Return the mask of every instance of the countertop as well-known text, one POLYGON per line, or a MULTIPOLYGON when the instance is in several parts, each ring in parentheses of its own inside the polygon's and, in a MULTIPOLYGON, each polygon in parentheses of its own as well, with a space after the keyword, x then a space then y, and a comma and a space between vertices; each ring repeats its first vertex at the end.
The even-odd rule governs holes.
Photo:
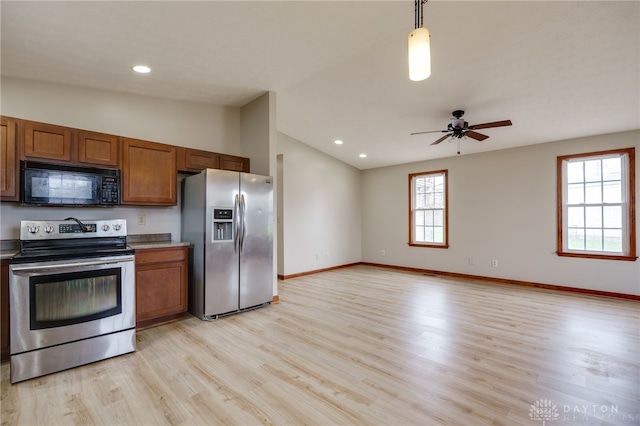
MULTIPOLYGON (((136 249, 171 248, 172 247, 189 246, 191 243, 171 240, 171 234, 140 234, 136 235, 131 235, 127 237, 127 245, 135 250, 136 249)), ((0 260, 10 259, 19 252, 19 240, 4 240, 0 242, 0 260)))
POLYGON ((10 259, 19 252, 20 246, 19 240, 0 240, 0 260, 10 259))
POLYGON ((0 260, 10 259, 16 254, 20 251, 18 250, 0 250, 0 260))
POLYGON ((164 248, 176 247, 183 246, 188 246, 191 244, 187 242, 173 241, 160 241, 156 242, 134 243, 128 243, 127 245, 132 248, 136 250, 141 249, 164 248))
POLYGON ((183 242, 172 240, 170 232, 163 234, 139 234, 129 235, 127 238, 127 245, 134 249, 171 248, 169 247, 189 246, 189 242, 183 242))

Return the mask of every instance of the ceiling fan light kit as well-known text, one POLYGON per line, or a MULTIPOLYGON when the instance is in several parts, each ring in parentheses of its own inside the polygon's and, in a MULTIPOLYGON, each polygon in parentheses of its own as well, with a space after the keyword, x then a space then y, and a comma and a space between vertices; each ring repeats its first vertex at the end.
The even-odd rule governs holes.
POLYGON ((423 27, 423 5, 428 0, 415 0, 415 29, 411 31, 408 37, 408 47, 409 77, 411 81, 421 81, 427 79, 431 74, 430 41, 430 33, 428 29, 423 27))
POLYGON ((482 129, 507 126, 511 126, 512 124, 511 120, 507 120, 470 125, 461 117, 465 114, 463 110, 456 110, 452 112, 453 117, 448 125, 446 130, 439 130, 410 133, 414 135, 430 133, 447 133, 435 141, 430 145, 436 145, 449 138, 458 138, 458 154, 460 154, 460 140, 464 137, 468 137, 478 141, 483 141, 489 137, 489 136, 476 132, 477 129, 482 129))

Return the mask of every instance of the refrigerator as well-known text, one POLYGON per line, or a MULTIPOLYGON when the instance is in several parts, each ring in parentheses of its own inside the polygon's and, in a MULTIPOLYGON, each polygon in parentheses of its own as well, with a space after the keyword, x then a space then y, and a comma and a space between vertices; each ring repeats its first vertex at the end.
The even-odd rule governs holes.
POLYGON ((221 316, 263 306, 271 302, 273 297, 273 186, 272 177, 224 170, 206 169, 200 173, 184 179, 182 189, 182 239, 190 243, 189 270, 189 312, 203 320, 215 319, 221 316))

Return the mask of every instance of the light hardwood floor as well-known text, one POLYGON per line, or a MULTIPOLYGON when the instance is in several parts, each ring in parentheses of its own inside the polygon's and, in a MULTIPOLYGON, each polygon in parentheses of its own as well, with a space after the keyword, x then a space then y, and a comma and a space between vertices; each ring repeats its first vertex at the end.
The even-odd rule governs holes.
POLYGON ((280 304, 209 322, 190 317, 182 321, 138 332, 137 352, 10 386, 8 364, 2 364, 1 420, 3 425, 189 425, 260 425, 542 425, 544 419, 547 426, 595 424, 640 425, 640 318, 638 302, 537 289, 451 279, 364 266, 358 266, 279 282, 280 304), (551 408, 550 412, 531 411, 545 404, 551 408))

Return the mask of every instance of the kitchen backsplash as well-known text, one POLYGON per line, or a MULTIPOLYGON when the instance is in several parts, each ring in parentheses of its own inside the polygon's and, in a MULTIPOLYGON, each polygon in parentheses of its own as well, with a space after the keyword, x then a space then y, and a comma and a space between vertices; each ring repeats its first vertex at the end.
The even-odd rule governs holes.
POLYGON ((81 220, 86 219, 126 219, 128 234, 145 234, 170 233, 174 239, 179 240, 181 235, 180 212, 180 206, 166 207, 155 207, 123 206, 107 208, 82 207, 78 208, 56 207, 43 207, 23 206, 13 203, 1 203, 0 208, 0 240, 6 240, 19 239, 19 226, 21 220, 62 220, 69 217, 75 217, 81 220))

